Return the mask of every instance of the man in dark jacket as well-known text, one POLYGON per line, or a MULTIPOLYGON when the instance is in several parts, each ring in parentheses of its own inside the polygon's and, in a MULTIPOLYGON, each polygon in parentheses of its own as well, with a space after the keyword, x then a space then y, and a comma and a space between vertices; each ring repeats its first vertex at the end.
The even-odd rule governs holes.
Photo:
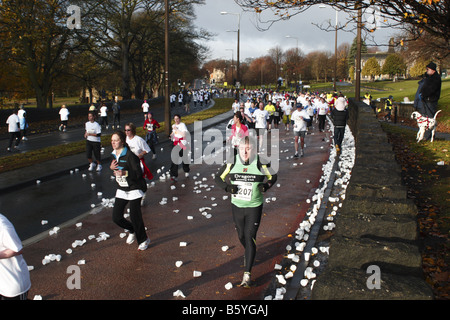
POLYGON ((342 142, 344 137, 345 131, 345 129, 349 116, 348 110, 346 109, 345 105, 339 104, 337 104, 335 108, 334 107, 331 113, 331 118, 334 125, 334 138, 335 146, 337 154, 339 154, 341 150, 342 146, 342 142))
POLYGON ((430 62, 426 67, 426 72, 425 76, 419 83, 419 102, 416 107, 419 112, 423 115, 433 118, 437 110, 437 106, 441 91, 441 78, 440 74, 436 70, 436 63, 430 62))

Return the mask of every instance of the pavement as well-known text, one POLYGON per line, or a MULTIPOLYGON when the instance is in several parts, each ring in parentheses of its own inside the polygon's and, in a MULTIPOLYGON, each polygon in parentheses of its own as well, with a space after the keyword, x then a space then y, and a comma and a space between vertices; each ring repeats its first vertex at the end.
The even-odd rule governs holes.
MULTIPOLYGON (((319 132, 315 127, 306 137, 305 157, 292 158, 294 152, 293 133, 280 128, 279 147, 279 167, 277 184, 266 193, 262 220, 257 239, 257 257, 252 273, 253 286, 249 289, 237 287, 243 276, 243 249, 237 237, 232 218, 229 195, 215 186, 213 175, 220 167, 221 161, 214 165, 198 164, 191 165, 190 177, 185 177, 180 171, 179 182, 163 181, 155 174, 154 185, 147 190, 146 204, 141 209, 151 243, 147 251, 137 251, 137 244, 126 245, 124 231, 113 223, 111 218, 112 208, 99 206, 59 225, 60 231, 50 236, 48 230, 28 239, 22 239, 24 244, 24 258, 33 269, 30 273, 32 285, 29 294, 30 300, 37 296, 47 300, 262 300, 274 276, 274 266, 284 258, 286 245, 291 243, 293 234, 304 217, 310 205, 306 203, 319 185, 323 164, 329 159, 330 145, 329 132, 319 132), (44 257, 52 254, 61 255, 61 260, 43 264, 44 257), (86 240, 82 246, 74 246, 77 240, 86 240), (183 293, 184 297, 174 297, 176 291, 183 293), (201 276, 194 276, 194 271, 201 271, 201 276), (177 261, 183 262, 180 267, 175 266, 177 261), (228 290, 225 286, 230 283, 232 288, 228 290), (225 251, 221 248, 225 246, 229 248, 225 251)), ((26 184, 36 184, 36 180, 44 181, 66 174, 77 167, 80 175, 88 172, 84 154, 46 162, 20 171, 0 175, 2 189, 13 194, 26 184)), ((223 125, 232 117, 230 112, 202 122, 204 129, 223 125)), ((169 163, 157 163, 160 168, 164 165, 168 171, 169 163)))

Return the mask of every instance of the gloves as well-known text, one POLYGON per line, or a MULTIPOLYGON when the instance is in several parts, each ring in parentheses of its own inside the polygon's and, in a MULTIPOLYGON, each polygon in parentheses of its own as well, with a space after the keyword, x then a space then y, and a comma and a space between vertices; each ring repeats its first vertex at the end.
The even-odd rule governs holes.
POLYGON ((268 190, 270 187, 271 186, 267 183, 263 183, 265 184, 260 184, 259 183, 258 188, 260 192, 264 192, 268 190))
POLYGON ((238 187, 236 185, 228 184, 225 190, 225 191, 230 193, 232 194, 236 194, 238 191, 238 187))

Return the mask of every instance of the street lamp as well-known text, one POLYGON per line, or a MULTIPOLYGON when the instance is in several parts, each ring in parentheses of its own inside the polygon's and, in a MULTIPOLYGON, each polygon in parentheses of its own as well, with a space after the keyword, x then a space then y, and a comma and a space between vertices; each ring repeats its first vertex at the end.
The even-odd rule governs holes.
POLYGON ((223 15, 235 15, 238 17, 238 21, 237 40, 237 81, 241 82, 240 81, 240 24, 241 14, 239 13, 232 13, 224 11, 221 11, 223 12, 219 12, 223 15))
MULTIPOLYGON (((336 91, 336 86, 337 68, 337 41, 338 23, 338 11, 335 7, 335 13, 336 17, 335 24, 335 49, 334 68, 334 75, 333 86, 333 90, 336 91)), ((326 8, 326 6, 324 5, 320 5, 319 8, 326 8)))
POLYGON ((234 50, 232 49, 224 49, 227 51, 231 51, 232 55, 231 65, 232 75, 232 82, 234 78, 234 65, 233 67, 234 59, 234 50))

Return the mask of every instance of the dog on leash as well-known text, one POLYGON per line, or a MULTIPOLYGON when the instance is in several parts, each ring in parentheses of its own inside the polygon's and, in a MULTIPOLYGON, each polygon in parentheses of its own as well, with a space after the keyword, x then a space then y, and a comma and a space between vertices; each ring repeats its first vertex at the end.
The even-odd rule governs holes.
POLYGON ((433 142, 436 128, 437 127, 437 123, 436 119, 437 115, 441 110, 438 110, 434 116, 434 118, 430 118, 419 113, 420 112, 414 111, 411 115, 411 119, 416 119, 419 130, 416 137, 417 143, 418 143, 423 140, 426 130, 430 130, 431 132, 431 140, 429 141, 433 142))

